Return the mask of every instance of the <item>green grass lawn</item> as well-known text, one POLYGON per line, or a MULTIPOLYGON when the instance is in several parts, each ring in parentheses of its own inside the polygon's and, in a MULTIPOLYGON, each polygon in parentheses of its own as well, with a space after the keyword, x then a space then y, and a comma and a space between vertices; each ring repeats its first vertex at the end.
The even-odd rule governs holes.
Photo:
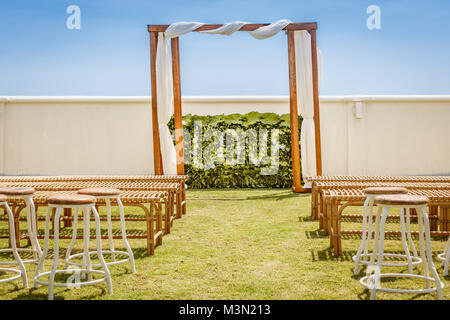
MULTIPOLYGON (((337 258, 333 257, 329 245, 329 240, 318 228, 318 222, 310 219, 310 195, 293 194, 290 190, 226 190, 188 191, 188 212, 186 216, 175 221, 171 234, 163 236, 163 245, 156 248, 154 256, 146 256, 146 244, 144 239, 129 240, 135 254, 137 273, 131 275, 129 265, 111 266, 114 294, 106 295, 106 283, 75 289, 55 288, 55 299, 368 299, 370 293, 360 285, 358 280, 364 274, 362 268, 359 276, 354 277, 351 256, 355 253, 360 241, 359 235, 343 239, 344 256, 337 258)), ((12 282, 0 284, 0 298, 5 299, 46 299, 47 287, 23 289, 19 279, 12 282)), ((379 292, 377 299, 434 299, 436 294, 396 294, 379 292)), ((421 281, 400 280, 382 282, 386 286, 423 286, 421 281)), ((450 299, 449 278, 443 279, 441 264, 434 260, 444 284, 443 299, 450 299)), ((387 251, 402 251, 400 239, 386 240, 387 251)), ((441 253, 445 245, 445 239, 433 239, 432 244, 434 255, 441 253)), ((130 233, 146 229, 143 222, 127 223, 130 233)), ((35 264, 27 265, 29 282, 31 288, 35 264)), ((344 222, 343 227, 360 227, 360 222, 344 222)), ((139 209, 126 208, 126 214, 143 214, 139 209)), ((0 228, 2 232, 7 232, 7 226, 4 220, 0 228)), ((115 241, 116 248, 125 248, 120 240, 115 241)), ((60 247, 66 248, 69 241, 63 240, 60 247)), ((8 242, 2 238, 0 246, 5 247, 8 242)), ((392 221, 388 228, 395 228, 398 224, 392 221)), ((401 272, 407 272, 406 268, 396 268, 401 272)), ((46 266, 46 271, 51 263, 48 259, 46 266)), ((76 247, 81 249, 81 239, 76 247)), ((114 228, 119 230, 119 226, 115 223, 114 228)), ((43 222, 38 227, 43 230, 43 222)))

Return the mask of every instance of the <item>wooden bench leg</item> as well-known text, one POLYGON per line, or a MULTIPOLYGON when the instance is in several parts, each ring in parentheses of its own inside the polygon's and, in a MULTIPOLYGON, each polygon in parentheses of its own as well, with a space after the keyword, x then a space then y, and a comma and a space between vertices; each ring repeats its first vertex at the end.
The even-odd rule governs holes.
POLYGON ((335 251, 336 244, 335 243, 336 231, 334 219, 334 212, 330 212, 330 231, 329 235, 330 241, 330 247, 335 251))
POLYGON ((176 214, 177 218, 182 218, 183 214, 182 201, 183 201, 182 196, 182 192, 180 191, 181 192, 177 192, 176 197, 176 214))
POLYGON ((324 202, 322 216, 322 225, 323 227, 324 235, 329 235, 331 230, 331 203, 328 199, 324 199, 324 202))
POLYGON ((318 212, 319 226, 322 230, 323 228, 323 216, 324 208, 323 210, 324 204, 324 200, 322 195, 318 194, 318 212))
POLYGON ((163 230, 162 223, 162 205, 163 204, 160 203, 156 204, 155 212, 156 217, 156 236, 155 234, 156 241, 155 245, 162 245, 162 228, 163 230))
POLYGON ((313 185, 311 195, 311 216, 313 219, 317 219, 317 213, 316 215, 317 206, 316 191, 316 187, 315 189, 313 185))
POLYGON ((170 232, 171 227, 172 215, 173 209, 172 211, 173 205, 173 203, 172 198, 173 198, 172 194, 169 194, 169 198, 167 202, 164 204, 165 210, 164 234, 169 234, 170 232))
POLYGON ((150 206, 150 210, 146 211, 147 235, 147 251, 148 255, 153 255, 154 253, 154 246, 155 248, 154 241, 154 235, 153 216, 153 205, 151 202, 150 206))
POLYGON ((336 199, 332 199, 328 201, 331 202, 331 210, 327 213, 330 215, 331 221, 331 232, 330 232, 332 240, 332 246, 334 250, 334 256, 341 256, 342 254, 342 249, 341 226, 341 215, 339 214, 339 210, 336 199))
POLYGON ((182 208, 183 215, 187 213, 186 202, 186 189, 184 185, 183 184, 182 191, 182 201, 184 204, 182 208))
POLYGON ((335 213, 335 220, 336 228, 337 232, 336 245, 338 256, 342 256, 343 254, 342 241, 342 236, 341 231, 342 227, 341 224, 342 220, 342 216, 339 210, 337 203, 338 202, 334 200, 332 205, 332 209, 335 213))
POLYGON ((440 206, 439 209, 439 215, 440 225, 439 227, 440 231, 450 231, 450 207, 440 206))
POLYGON ((20 248, 20 215, 21 207, 16 207, 14 211, 13 211, 15 234, 16 247, 19 248, 20 248))
MULTIPOLYGON (((63 217, 64 215, 64 221, 63 226, 66 227, 72 227, 72 219, 71 221, 72 213, 72 209, 70 208, 64 208, 63 217)), ((97 210, 98 212, 98 209, 97 210)))
POLYGON ((169 205, 170 213, 170 227, 174 226, 173 225, 173 221, 176 219, 175 210, 176 194, 174 192, 171 197, 169 205))

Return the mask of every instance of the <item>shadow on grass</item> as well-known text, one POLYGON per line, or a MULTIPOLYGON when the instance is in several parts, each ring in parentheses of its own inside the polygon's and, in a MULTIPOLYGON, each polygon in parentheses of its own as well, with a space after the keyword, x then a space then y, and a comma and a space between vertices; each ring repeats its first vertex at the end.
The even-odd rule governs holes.
MULTIPOLYGON (((135 260, 138 259, 142 259, 151 257, 147 252, 147 248, 143 247, 139 248, 134 248, 132 249, 134 256, 135 260)), ((156 251, 158 247, 155 248, 155 254, 156 252, 156 251)))
MULTIPOLYGON (((37 289, 31 288, 26 292, 20 294, 15 297, 14 300, 48 300, 48 293, 35 293, 40 287, 37 289)), ((81 300, 90 300, 98 298, 99 296, 103 296, 107 295, 106 286, 106 282, 102 282, 102 283, 89 286, 90 290, 95 292, 92 292, 88 295, 82 297, 81 300)), ((66 300, 63 294, 66 294, 72 290, 79 290, 77 289, 73 289, 65 288, 63 291, 59 288, 55 287, 54 296, 54 300, 66 300)), ((81 299, 78 296, 77 299, 81 299)), ((44 287, 46 286, 41 286, 44 287)))
POLYGON ((291 198, 298 198, 307 197, 310 195, 308 194, 298 194, 294 193, 291 191, 287 191, 283 192, 271 194, 269 194, 258 196, 251 196, 247 197, 247 200, 274 200, 278 201, 291 198))
POLYGON ((343 251, 343 254, 340 256, 334 256, 334 251, 331 247, 323 250, 310 250, 311 254, 311 257, 313 262, 324 261, 352 261, 352 257, 356 254, 356 251, 343 251))
POLYGON ((315 229, 317 230, 309 231, 305 231, 305 236, 306 234, 307 239, 316 239, 329 237, 324 235, 324 231, 320 229, 315 229))
MULTIPOLYGON (((72 234, 73 229, 69 227, 65 227, 60 229, 59 234, 60 240, 71 240, 72 234)), ((145 236, 145 230, 127 228, 126 232, 127 236, 130 240, 134 236, 145 236)), ((106 237, 108 234, 108 230, 102 228, 100 231, 101 235, 106 238, 102 238, 102 242, 107 241, 106 237)), ((112 230, 113 236, 121 236, 121 231, 118 227, 112 230)), ((6 236, 9 235, 9 229, 0 229, 0 235, 6 236)), ((93 228, 90 231, 90 240, 95 240, 96 232, 93 228)), ((46 232, 42 229, 38 229, 38 236, 44 236, 46 232)), ((79 228, 76 236, 83 237, 83 229, 79 228)), ((77 238, 77 244, 78 242, 82 243, 83 240, 81 238, 77 238)), ((22 247, 26 240, 27 239, 21 239, 22 247)), ((53 241, 53 235, 51 232, 50 237, 50 241, 53 241)), ((24 236, 27 234, 23 231, 20 235, 24 236)), ((119 238, 114 240, 120 240, 119 238)), ((43 240, 42 238, 39 240, 43 240)))
MULTIPOLYGON (((358 252, 354 250, 343 251, 342 256, 334 256, 334 250, 330 247, 323 250, 310 250, 312 257, 312 261, 353 261, 352 257, 358 252)), ((394 257, 384 257, 382 261, 391 262, 404 262, 407 260, 403 259, 394 257)), ((437 268, 438 270, 441 265, 440 263, 436 262, 438 255, 442 252, 438 251, 432 251, 432 255, 436 269, 437 268)), ((401 250, 394 251, 390 250, 383 253, 398 254, 405 254, 405 252, 401 250)), ((420 257, 420 252, 418 252, 418 253, 420 257)), ((450 277, 445 277, 450 279, 450 277)))
POLYGON ((299 217, 299 222, 310 222, 319 221, 310 216, 305 217, 303 216, 299 216, 298 219, 299 217))
POLYGON ((297 198, 308 197, 310 194, 297 194, 290 191, 282 191, 278 192, 269 194, 259 195, 244 197, 207 197, 209 196, 203 197, 188 197, 187 200, 192 201, 200 201, 204 200, 209 201, 213 200, 218 201, 237 201, 260 200, 274 200, 279 201, 292 198, 297 198))
MULTIPOLYGON (((362 292, 357 295, 360 300, 370 300, 371 294, 371 290, 367 288, 364 288, 362 292)), ((418 293, 408 298, 408 300, 417 300, 422 297, 425 296, 430 295, 430 294, 434 295, 437 293, 418 293)), ((395 282, 396 280, 394 279, 390 280, 384 279, 381 281, 385 283, 390 282, 395 282)), ((378 297, 374 298, 377 299, 377 298, 378 297)))

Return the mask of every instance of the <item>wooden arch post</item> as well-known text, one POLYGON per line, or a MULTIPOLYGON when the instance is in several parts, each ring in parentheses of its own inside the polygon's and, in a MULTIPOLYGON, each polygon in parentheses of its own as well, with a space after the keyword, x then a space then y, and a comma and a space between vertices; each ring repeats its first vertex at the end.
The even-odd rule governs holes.
MULTIPOLYGON (((291 137, 292 167, 293 165, 293 192, 309 192, 310 190, 302 187, 301 182, 300 153, 300 148, 298 130, 298 114, 294 35, 294 31, 306 30, 311 34, 312 72, 315 133, 316 157, 316 174, 321 176, 322 172, 320 128, 320 117, 318 79, 318 68, 316 35, 317 23, 291 23, 285 27, 287 35, 288 44, 289 79, 290 99, 291 137)), ((164 174, 159 134, 156 82, 156 56, 158 36, 158 32, 165 32, 169 25, 148 25, 148 31, 150 35, 151 78, 152 98, 152 117, 154 162, 155 174, 164 174)), ((175 134, 177 161, 177 174, 184 174, 183 136, 180 69, 179 44, 179 37, 171 39, 174 105, 175 134)), ((238 31, 253 31, 268 24, 246 24, 238 31)), ((221 24, 205 24, 194 31, 201 31, 212 30, 221 27, 221 24)))

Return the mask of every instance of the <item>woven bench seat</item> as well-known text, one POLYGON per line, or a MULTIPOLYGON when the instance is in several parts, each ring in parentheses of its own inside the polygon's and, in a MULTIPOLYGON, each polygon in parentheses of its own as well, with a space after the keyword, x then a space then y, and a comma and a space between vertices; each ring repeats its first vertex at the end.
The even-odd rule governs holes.
POLYGON ((149 190, 175 192, 176 196, 176 217, 180 218, 187 212, 186 203, 186 183, 190 177, 186 175, 142 175, 138 176, 108 175, 95 176, 91 175, 81 176, 0 176, 0 186, 3 185, 7 186, 11 183, 24 183, 23 186, 34 186, 39 190, 60 190, 59 187, 69 191, 77 188, 98 187, 103 187, 116 188, 130 190, 149 190), (65 186, 56 185, 53 187, 47 183, 61 183, 65 186), (166 185, 170 183, 177 183, 179 190, 176 190, 177 187, 166 185), (91 185, 82 183, 92 183, 91 185), (42 184, 42 188, 38 187, 42 184), (77 185, 74 183, 81 183, 77 185))
POLYGON ((318 186, 318 183, 323 182, 331 183, 335 182, 340 183, 345 182, 353 184, 359 183, 370 182, 390 182, 394 183, 398 182, 429 183, 450 183, 450 176, 341 176, 335 175, 337 176, 316 176, 308 177, 307 180, 312 183, 311 212, 311 216, 315 219, 319 219, 320 186, 318 186))
MULTIPOLYGON (((343 214, 343 210, 350 206, 362 206, 366 198, 363 188, 358 187, 349 189, 351 188, 324 189, 321 191, 323 199, 323 212, 324 230, 326 229, 330 237, 330 244, 333 248, 336 256, 342 255, 342 234, 360 234, 361 230, 341 230, 341 222, 343 218, 359 218, 363 215, 353 214, 343 214)), ((450 188, 444 187, 437 189, 428 189, 421 186, 415 190, 413 183, 408 189, 410 195, 421 196, 426 196, 429 200, 428 204, 431 234, 437 236, 446 236, 450 235, 450 188), (440 230, 438 231, 438 226, 439 224, 440 230)))
POLYGON ((450 182, 435 182, 431 180, 427 182, 422 181, 418 182, 408 181, 399 182, 389 181, 370 181, 360 182, 338 181, 316 182, 313 183, 313 187, 311 199, 311 216, 315 219, 319 219, 320 228, 323 228, 324 223, 322 218, 324 209, 323 208, 323 190, 336 189, 343 189, 350 194, 353 189, 363 189, 371 187, 401 187, 409 189, 420 189, 443 190, 450 189, 450 182))
MULTIPOLYGON (((163 216, 162 211, 163 205, 166 209, 165 218, 170 221, 170 199, 168 191, 134 190, 122 190, 120 196, 121 200, 125 206, 136 206, 141 208, 145 213, 145 218, 134 218, 129 220, 136 221, 147 221, 147 233, 135 236, 131 236, 131 238, 147 238, 147 251, 150 255, 154 254, 154 249, 156 245, 162 244, 163 226, 163 216)), ((33 200, 36 206, 36 208, 40 206, 47 206, 47 199, 50 195, 59 194, 75 195, 80 188, 81 184, 71 187, 63 184, 53 183, 48 185, 31 183, 37 191, 33 196, 33 200), (43 191, 43 189, 47 188, 52 190, 43 191), (64 190, 66 188, 71 190, 64 190)), ((20 211, 25 207, 22 199, 9 199, 8 201, 13 209, 15 218, 19 221, 20 211)), ((65 226, 69 226, 72 219, 69 208, 62 219, 65 223, 65 226)), ((25 186, 31 182, 22 182, 14 183, 8 182, 7 186, 25 186)), ((100 199, 96 202, 96 205, 105 205, 104 201, 100 199)), ((87 185, 94 185, 100 188, 99 184, 84 184, 87 185)), ((62 236, 62 238, 70 238, 70 236, 62 236)), ((167 188, 175 188, 173 185, 167 188)), ((114 199, 110 202, 114 205, 114 199)), ((114 221, 119 218, 113 218, 114 221)), ((1 183, 2 186, 6 183, 1 183)))
POLYGON ((351 182, 369 182, 373 181, 400 182, 406 182, 410 181, 415 182, 450 182, 450 176, 341 176, 337 175, 335 176, 316 176, 308 177, 307 180, 311 182, 324 182, 329 181, 342 182, 346 181, 351 182))
MULTIPOLYGON (((185 183, 149 181, 134 182, 122 181, 87 181, 76 181, 68 182, 64 181, 26 182, 0 182, 0 189, 2 186, 27 187, 32 187, 39 191, 77 191, 81 189, 92 188, 109 188, 118 189, 122 191, 164 191, 168 192, 167 214, 164 215, 165 219, 164 230, 165 228, 165 233, 170 233, 170 230, 175 218, 182 218, 184 210, 185 213, 186 202, 183 198, 183 193, 184 187, 181 185, 185 183), (175 213, 175 207, 176 209, 176 216, 175 213)), ((64 222, 64 226, 71 226, 71 222, 67 218, 67 213, 64 222)))
POLYGON ((87 175, 80 176, 74 175, 70 175, 68 176, 0 176, 0 182, 55 182, 59 181, 63 182, 76 181, 116 181, 137 182, 146 181, 169 182, 185 182, 189 180, 189 177, 185 175, 152 175, 132 176, 112 175, 99 175, 101 176, 87 175))
POLYGON ((365 195, 360 191, 370 187, 402 187, 411 190, 450 190, 450 183, 440 183, 432 182, 428 183, 422 182, 417 183, 411 182, 336 182, 317 182, 315 188, 318 195, 312 194, 311 207, 312 214, 319 219, 319 227, 324 230, 326 236, 328 234, 329 226, 326 219, 327 215, 324 196, 328 190, 343 190, 339 193, 341 196, 350 195, 348 196, 361 195, 364 199, 365 195))

